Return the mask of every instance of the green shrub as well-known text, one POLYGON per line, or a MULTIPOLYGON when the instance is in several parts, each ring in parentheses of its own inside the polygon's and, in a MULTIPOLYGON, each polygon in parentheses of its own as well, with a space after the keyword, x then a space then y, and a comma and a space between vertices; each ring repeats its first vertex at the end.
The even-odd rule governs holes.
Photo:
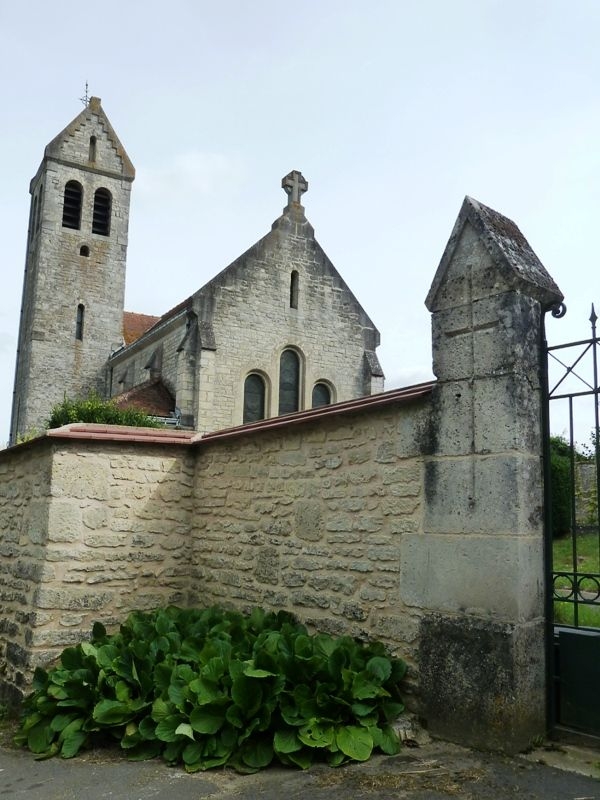
POLYGON ((83 423, 96 423, 145 427, 160 427, 160 423, 142 411, 134 409, 121 409, 111 400, 104 401, 96 394, 92 393, 85 398, 72 400, 66 397, 63 401, 52 408, 50 417, 47 424, 47 428, 56 428, 66 424, 78 422, 83 423))
POLYGON ((561 437, 553 435, 550 439, 551 500, 551 523, 553 539, 571 534, 571 446, 561 437))
POLYGON ((376 747, 388 755, 398 753, 400 743, 390 724, 404 708, 397 688, 407 669, 402 661, 388 657, 382 643, 360 644, 349 637, 333 638, 325 634, 309 635, 306 628, 285 612, 268 613, 256 608, 249 617, 222 609, 187 610, 171 607, 150 613, 133 612, 117 634, 109 636, 101 624, 95 623, 91 641, 63 650, 59 666, 47 672, 38 667, 34 676, 34 693, 26 700, 24 720, 15 740, 41 756, 73 757, 81 748, 100 743, 108 736, 117 741, 132 760, 161 756, 168 764, 183 763, 189 773, 227 764, 243 772, 254 772, 276 759, 283 764, 306 768, 318 757, 335 766, 350 760, 366 761, 376 747))

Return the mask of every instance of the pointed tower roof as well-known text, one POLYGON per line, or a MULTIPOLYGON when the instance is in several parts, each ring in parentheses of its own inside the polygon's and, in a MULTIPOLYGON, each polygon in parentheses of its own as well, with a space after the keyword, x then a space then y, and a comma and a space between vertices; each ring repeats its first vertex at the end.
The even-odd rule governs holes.
POLYGON ((86 165, 88 161, 82 162, 77 158, 77 154, 69 144, 83 126, 89 126, 91 130, 102 130, 106 136, 115 154, 115 158, 112 165, 108 169, 103 165, 102 170, 131 181, 135 178, 135 169, 125 150, 102 107, 100 97, 91 97, 86 107, 45 147, 44 158, 79 167, 86 165))
POLYGON ((562 293, 533 250, 516 224, 508 218, 470 197, 466 196, 449 240, 441 259, 425 303, 429 311, 435 310, 437 296, 452 260, 465 226, 470 223, 508 285, 525 292, 536 298, 543 304, 553 304, 563 299, 562 293))

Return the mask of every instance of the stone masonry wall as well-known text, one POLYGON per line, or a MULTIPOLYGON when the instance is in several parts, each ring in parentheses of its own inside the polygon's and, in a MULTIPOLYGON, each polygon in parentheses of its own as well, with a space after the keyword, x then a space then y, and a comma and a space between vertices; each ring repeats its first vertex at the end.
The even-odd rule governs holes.
POLYGON ((196 476, 196 510, 194 519, 192 599, 202 604, 223 603, 246 609, 258 605, 274 609, 288 609, 314 628, 327 632, 382 639, 414 665, 419 611, 405 606, 401 599, 399 578, 404 535, 421 531, 423 508, 423 461, 418 452, 428 406, 422 403, 406 407, 392 407, 351 416, 326 418, 269 433, 259 431, 229 440, 200 443, 196 476))
POLYGON ((193 497, 193 461, 189 451, 179 447, 53 442, 43 439, 0 457, 0 510, 2 525, 2 613, 0 627, 4 640, 1 655, 5 671, 2 680, 11 685, 22 685, 31 668, 54 657, 66 646, 87 637, 96 618, 114 627, 133 609, 147 609, 171 603, 185 606, 188 598, 190 549, 190 526, 193 497))
MULTIPOLYGON (((31 633, 35 621, 34 598, 41 581, 48 576, 45 549, 51 477, 51 454, 49 448, 21 448, 8 456, 5 450, 0 459, 0 701, 18 699, 30 676, 30 668, 38 663, 30 655, 31 633)), ((40 660, 45 660, 45 653, 38 653, 40 660)))

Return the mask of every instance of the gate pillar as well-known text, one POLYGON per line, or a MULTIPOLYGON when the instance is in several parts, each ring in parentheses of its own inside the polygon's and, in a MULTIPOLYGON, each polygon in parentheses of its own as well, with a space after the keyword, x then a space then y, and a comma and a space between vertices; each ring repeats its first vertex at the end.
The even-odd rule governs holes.
POLYGON ((425 462, 425 513, 423 531, 409 537, 403 556, 402 585, 406 600, 424 609, 420 633, 420 681, 423 715, 432 733, 483 748, 516 752, 546 730, 542 452, 541 423, 541 330, 544 307, 562 300, 562 294, 513 221, 466 197, 425 304, 432 314, 434 372, 438 378, 430 434, 430 451, 425 462))

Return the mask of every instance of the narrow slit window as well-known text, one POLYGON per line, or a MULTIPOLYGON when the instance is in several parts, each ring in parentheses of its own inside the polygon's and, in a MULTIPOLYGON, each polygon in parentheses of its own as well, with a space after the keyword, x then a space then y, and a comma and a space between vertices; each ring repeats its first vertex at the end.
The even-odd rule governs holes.
POLYGON ((265 418, 265 383, 263 378, 255 372, 247 376, 244 385, 244 397, 243 420, 244 424, 261 420, 265 418))
POLYGON ((39 230, 41 222, 41 208, 42 202, 43 186, 41 183, 40 188, 38 195, 38 201, 35 226, 36 228, 36 232, 39 230))
POLYGON ((69 181, 65 186, 63 209, 62 227, 79 230, 81 221, 82 196, 83 194, 82 186, 76 181, 69 181))
POLYGON ((298 308, 299 286, 299 274, 297 270, 293 270, 291 274, 290 283, 290 307, 296 309, 298 308))
POLYGON ((326 406, 331 404, 331 391, 329 386, 325 383, 319 382, 314 385, 312 393, 312 407, 315 408, 326 406))
POLYGON ((279 402, 279 415, 295 412, 299 410, 300 374, 300 360, 298 354, 292 350, 284 350, 281 356, 280 363, 279 402))
POLYGON ((33 200, 31 215, 30 230, 30 241, 32 240, 35 232, 35 227, 37 216, 37 206, 38 200, 36 195, 33 200))
POLYGON ((89 142, 89 162, 95 162, 96 158, 96 149, 97 141, 95 136, 91 136, 89 142))
POLYGON ((84 324, 85 308, 83 304, 79 304, 77 308, 76 323, 76 331, 75 335, 77 340, 83 340, 84 324))
POLYGON ((101 235, 108 236, 110 232, 111 204, 111 196, 109 191, 103 188, 96 190, 94 197, 93 217, 92 226, 92 233, 101 235))

